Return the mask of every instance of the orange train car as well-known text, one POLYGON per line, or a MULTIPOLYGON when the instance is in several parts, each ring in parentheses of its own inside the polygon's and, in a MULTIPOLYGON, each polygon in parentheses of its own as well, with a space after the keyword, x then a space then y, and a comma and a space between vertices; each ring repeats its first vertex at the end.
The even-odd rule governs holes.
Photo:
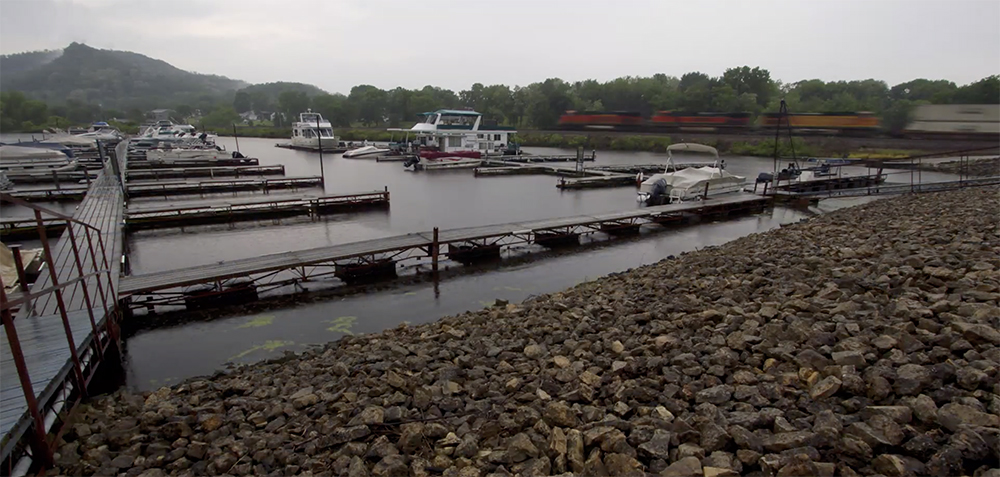
MULTIPOLYGON (((787 115, 788 125, 791 129, 800 132, 825 132, 834 131, 840 133, 867 133, 874 134, 879 132, 880 123, 878 118, 874 113, 866 112, 833 112, 829 113, 793 113, 787 115)), ((765 113, 760 116, 758 127, 772 129, 778 126, 779 113, 765 113)), ((782 127, 786 126, 783 122, 782 127)))
POLYGON ((640 130, 644 124, 644 120, 640 112, 599 112, 577 111, 567 111, 559 118, 558 127, 561 129, 579 130, 588 129, 640 130))
POLYGON ((717 129, 733 130, 746 129, 751 126, 751 113, 746 112, 740 113, 725 113, 709 112, 687 113, 672 111, 659 111, 650 117, 648 126, 654 129, 717 129))

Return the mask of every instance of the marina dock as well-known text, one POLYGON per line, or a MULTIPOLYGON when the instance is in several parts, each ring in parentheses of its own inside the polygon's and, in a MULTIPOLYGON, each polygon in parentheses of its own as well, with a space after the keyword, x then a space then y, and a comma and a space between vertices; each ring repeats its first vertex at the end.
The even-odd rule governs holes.
POLYGON ((125 217, 126 230, 137 230, 223 223, 307 215, 313 217, 334 213, 373 208, 385 208, 389 206, 389 191, 385 190, 351 194, 317 197, 308 197, 280 200, 263 200, 253 199, 222 204, 188 207, 129 207, 125 217))
POLYGON ((238 166, 204 167, 171 168, 136 170, 128 171, 127 180, 151 180, 204 177, 214 178, 219 177, 249 177, 271 175, 285 175, 285 165, 258 166, 238 166))
MULTIPOLYGON (((233 192, 258 191, 266 194, 273 190, 311 188, 321 186, 321 178, 316 176, 305 177, 260 179, 222 179, 194 182, 175 181, 171 182, 153 181, 127 184, 127 192, 130 197, 162 197, 180 195, 202 195, 233 192)), ((83 200, 89 189, 81 187, 72 188, 25 190, 8 193, 11 197, 28 201, 67 201, 83 200)))
POLYGON ((739 194, 694 202, 642 208, 624 212, 511 223, 459 229, 421 232, 299 251, 286 252, 155 273, 123 277, 119 291, 120 298, 132 297, 133 306, 141 308, 157 305, 182 304, 192 296, 184 294, 181 288, 205 283, 215 287, 211 294, 225 295, 228 282, 250 278, 253 284, 241 280, 240 290, 252 286, 256 290, 264 290, 325 276, 334 275, 349 283, 375 270, 381 275, 395 276, 395 264, 404 260, 430 259, 432 268, 436 269, 444 245, 444 256, 463 263, 493 256, 499 259, 500 247, 523 244, 535 244, 551 247, 559 247, 579 243, 580 236, 600 232, 610 236, 635 235, 645 224, 668 224, 699 216, 721 215, 762 209, 770 202, 769 198, 748 194, 739 194))
POLYGON ((259 159, 255 158, 222 158, 218 159, 176 159, 168 161, 151 161, 143 159, 134 160, 130 160, 128 166, 128 170, 151 169, 167 169, 197 167, 226 167, 249 166, 255 166, 259 165, 259 159))

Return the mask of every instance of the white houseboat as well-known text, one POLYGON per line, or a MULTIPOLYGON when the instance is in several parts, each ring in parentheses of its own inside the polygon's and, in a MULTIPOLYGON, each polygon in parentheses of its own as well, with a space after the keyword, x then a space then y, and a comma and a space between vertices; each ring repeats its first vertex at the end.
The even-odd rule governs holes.
POLYGON ((511 127, 484 124, 482 114, 475 111, 441 109, 437 111, 422 113, 423 120, 409 129, 388 129, 395 132, 406 132, 405 142, 407 149, 419 151, 418 157, 403 164, 418 169, 427 169, 477 167, 481 164, 479 156, 502 155, 508 150, 515 130, 511 127))
POLYGON ((293 123, 292 129, 291 146, 298 148, 316 149, 321 148, 324 150, 338 148, 340 140, 334 135, 332 125, 329 120, 324 119, 320 113, 311 112, 311 109, 304 113, 300 113, 299 121, 293 123))

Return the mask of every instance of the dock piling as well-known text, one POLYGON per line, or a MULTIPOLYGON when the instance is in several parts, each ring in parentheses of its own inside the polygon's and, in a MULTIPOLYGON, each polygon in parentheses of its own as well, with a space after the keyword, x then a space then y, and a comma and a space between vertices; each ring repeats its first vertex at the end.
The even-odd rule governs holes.
POLYGON ((433 227, 431 250, 432 266, 432 271, 436 276, 438 272, 439 248, 440 248, 439 241, 439 231, 438 227, 433 227))

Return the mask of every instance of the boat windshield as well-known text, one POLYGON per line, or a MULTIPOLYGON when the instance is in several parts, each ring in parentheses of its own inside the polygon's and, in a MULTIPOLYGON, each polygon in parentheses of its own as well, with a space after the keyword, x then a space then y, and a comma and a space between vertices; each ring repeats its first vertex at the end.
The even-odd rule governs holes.
POLYGON ((300 113, 300 122, 314 123, 322 121, 321 115, 317 113, 300 113))

